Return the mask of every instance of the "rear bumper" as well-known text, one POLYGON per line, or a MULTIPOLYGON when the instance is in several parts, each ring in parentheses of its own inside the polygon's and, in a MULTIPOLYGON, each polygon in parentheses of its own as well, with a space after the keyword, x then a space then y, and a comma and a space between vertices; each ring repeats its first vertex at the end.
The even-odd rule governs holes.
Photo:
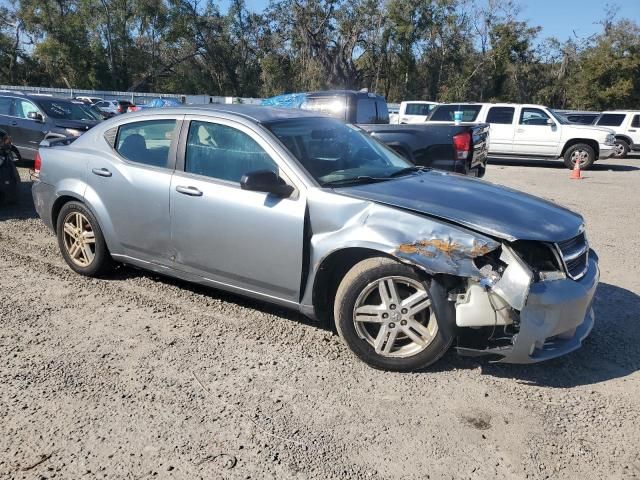
POLYGON ((610 157, 614 154, 614 145, 599 144, 599 154, 598 159, 606 159, 610 157))
POLYGON ((32 187, 32 195, 36 212, 42 220, 50 229, 55 230, 52 221, 51 214, 56 197, 54 187, 38 180, 35 180, 32 187))
POLYGON ((583 341, 589 334, 594 324, 594 317, 592 303, 599 279, 599 272, 596 255, 590 255, 588 272, 578 281, 568 279, 532 284, 526 304, 520 313, 520 327, 512 342, 512 346, 499 352, 504 357, 498 362, 526 364, 538 362, 561 356, 580 348, 583 341))

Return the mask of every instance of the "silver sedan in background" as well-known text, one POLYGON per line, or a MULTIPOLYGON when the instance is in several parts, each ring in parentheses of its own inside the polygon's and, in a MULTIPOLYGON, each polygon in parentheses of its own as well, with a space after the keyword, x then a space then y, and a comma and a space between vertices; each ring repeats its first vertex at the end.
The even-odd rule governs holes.
POLYGON ((72 142, 43 142, 35 165, 39 177, 32 187, 36 208, 43 221, 56 232, 61 253, 71 268, 84 276, 103 275, 116 261, 296 309, 313 318, 332 322, 350 350, 373 367, 404 372, 426 367, 440 358, 455 341, 460 354, 486 354, 499 361, 531 363, 562 355, 579 347, 595 322, 591 305, 599 277, 596 254, 589 248, 582 217, 551 202, 472 178, 416 167, 356 127, 316 113, 247 106, 211 106, 142 111, 106 121, 72 142))

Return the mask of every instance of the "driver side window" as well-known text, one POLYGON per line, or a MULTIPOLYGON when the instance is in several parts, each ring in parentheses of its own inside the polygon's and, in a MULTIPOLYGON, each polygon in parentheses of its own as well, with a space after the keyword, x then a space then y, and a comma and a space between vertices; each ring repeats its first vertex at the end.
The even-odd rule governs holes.
POLYGON ((191 121, 187 141, 185 159, 185 171, 191 173, 216 179, 239 183, 244 174, 260 170, 269 170, 278 173, 278 168, 276 164, 257 142, 247 134, 235 128, 220 124, 200 121, 191 121))
POLYGON ((28 114, 31 112, 39 112, 39 110, 34 104, 29 101, 21 99, 17 99, 15 103, 16 116, 24 119, 28 118, 28 114))
POLYGON ((545 126, 550 119, 548 115, 543 111, 539 109, 535 108, 523 108, 521 112, 520 119, 520 125, 532 125, 545 126))

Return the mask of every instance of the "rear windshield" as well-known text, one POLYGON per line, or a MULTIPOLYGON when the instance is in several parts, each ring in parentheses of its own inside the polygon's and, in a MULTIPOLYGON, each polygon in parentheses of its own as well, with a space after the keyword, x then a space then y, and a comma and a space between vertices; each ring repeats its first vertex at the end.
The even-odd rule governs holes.
POLYGON ((47 115, 53 118, 69 120, 82 120, 95 121, 96 119, 90 112, 86 106, 81 103, 77 103, 63 100, 49 99, 38 99, 37 102, 47 115))
POLYGON ((454 121, 454 112, 459 111, 463 111, 462 118, 462 122, 474 122, 482 107, 481 105, 452 105, 441 105, 436 107, 433 111, 429 119, 433 121, 454 121))

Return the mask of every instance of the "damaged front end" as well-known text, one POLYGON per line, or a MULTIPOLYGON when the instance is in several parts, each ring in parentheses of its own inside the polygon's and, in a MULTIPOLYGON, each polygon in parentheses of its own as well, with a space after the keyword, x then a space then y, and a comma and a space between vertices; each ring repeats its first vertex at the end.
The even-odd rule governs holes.
POLYGON ((485 235, 461 226, 410 211, 346 196, 330 195, 318 191, 309 199, 310 237, 310 263, 309 280, 302 301, 303 312, 313 316, 320 302, 314 296, 319 277, 323 281, 322 271, 334 253, 346 250, 370 250, 383 253, 415 267, 432 276, 439 275, 453 280, 449 286, 449 299, 454 309, 459 333, 458 352, 467 355, 492 355, 498 362, 531 363, 562 355, 578 348, 593 326, 591 304, 599 276, 596 255, 589 250, 583 231, 563 242, 524 241, 511 238, 496 240, 496 235, 485 235))
POLYGON ((449 298, 455 302, 457 326, 462 328, 457 352, 466 355, 491 355, 498 361, 508 363, 534 363, 563 355, 577 349, 593 327, 594 317, 591 305, 599 277, 596 255, 589 248, 583 232, 566 242, 554 243, 520 241, 502 244, 499 255, 495 252, 479 259, 481 279, 468 278, 463 292, 454 292, 449 298))

